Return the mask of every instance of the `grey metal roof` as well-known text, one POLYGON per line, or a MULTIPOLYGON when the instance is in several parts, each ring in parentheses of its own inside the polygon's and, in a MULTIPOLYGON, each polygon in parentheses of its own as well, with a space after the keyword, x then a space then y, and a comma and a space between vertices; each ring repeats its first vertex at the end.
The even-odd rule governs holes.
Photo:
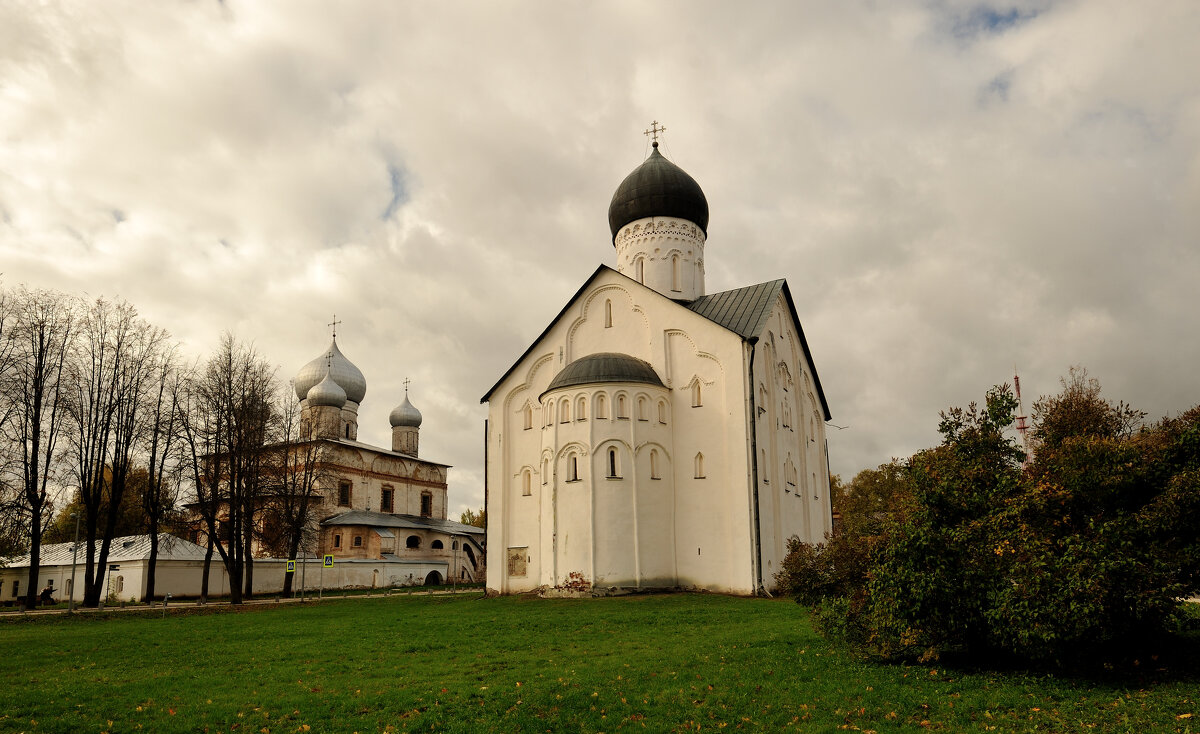
MULTIPOLYGON (((108 563, 149 559, 151 535, 117 537, 112 540, 108 558, 108 563)), ((178 537, 162 532, 159 536, 158 559, 202 560, 206 554, 205 548, 178 537)), ((72 563, 72 543, 41 545, 39 562, 41 566, 68 565, 72 563)), ((29 567, 30 555, 29 554, 7 560, 7 567, 29 567)), ((86 563, 86 542, 80 539, 77 563, 82 564, 86 563)), ((100 544, 96 543, 96 560, 98 560, 100 544)))
POLYGON ((780 293, 786 282, 782 279, 703 296, 685 305, 689 309, 706 318, 746 338, 756 337, 760 334, 776 298, 780 293))
POLYGON ((587 355, 573 361, 556 375, 543 395, 553 390, 579 385, 614 382, 642 383, 665 387, 660 378, 649 363, 626 354, 605 352, 587 355))
POLYGON ((358 510, 352 510, 331 517, 321 522, 322 526, 345 526, 354 525, 387 528, 424 529, 462 535, 483 535, 487 532, 484 529, 449 520, 439 519, 403 514, 389 514, 358 510))
POLYGON ((610 228, 614 239, 621 227, 635 220, 655 216, 677 217, 694 223, 706 232, 709 218, 708 204, 705 195, 696 181, 678 166, 662 156, 656 142, 650 156, 624 179, 616 190, 610 203, 609 218, 610 228))

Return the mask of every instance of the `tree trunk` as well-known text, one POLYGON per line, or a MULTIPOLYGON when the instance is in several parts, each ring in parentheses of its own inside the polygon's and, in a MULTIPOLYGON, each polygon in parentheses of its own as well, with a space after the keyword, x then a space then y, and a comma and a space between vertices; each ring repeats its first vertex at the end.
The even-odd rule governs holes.
POLYGON ((146 590, 143 601, 150 604, 154 599, 156 570, 159 542, 157 517, 150 516, 150 542, 151 546, 148 564, 146 583, 146 590))
POLYGON ((40 590, 38 586, 40 569, 41 531, 41 508, 37 506, 31 514, 31 531, 30 564, 27 589, 25 595, 25 609, 31 609, 35 608, 40 590))
POLYGON ((200 598, 203 603, 207 601, 209 586, 211 563, 214 551, 214 544, 210 533, 207 536, 207 545, 202 574, 200 598))

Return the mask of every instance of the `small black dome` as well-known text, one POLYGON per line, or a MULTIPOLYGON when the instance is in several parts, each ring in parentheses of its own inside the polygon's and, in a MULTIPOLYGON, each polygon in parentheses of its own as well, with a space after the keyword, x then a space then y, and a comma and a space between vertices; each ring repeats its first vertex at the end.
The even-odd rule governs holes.
POLYGON ((665 387, 656 372, 649 363, 626 354, 616 353, 597 353, 582 357, 570 363, 553 379, 545 392, 578 385, 613 382, 643 383, 665 387))
POLYGON ((662 156, 655 144, 651 154, 643 163, 627 176, 614 193, 609 210, 609 221, 613 239, 623 226, 638 219, 654 216, 673 217, 693 222, 706 234, 709 214, 706 197, 697 182, 683 170, 662 156))

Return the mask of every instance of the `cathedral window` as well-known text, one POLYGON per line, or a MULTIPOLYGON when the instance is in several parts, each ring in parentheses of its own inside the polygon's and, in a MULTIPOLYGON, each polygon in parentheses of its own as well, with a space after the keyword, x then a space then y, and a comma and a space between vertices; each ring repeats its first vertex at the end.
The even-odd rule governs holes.
POLYGON ((340 482, 338 489, 338 502, 339 506, 350 506, 351 502, 351 484, 348 482, 340 482))
POLYGON ((443 549, 445 544, 440 540, 435 540, 431 542, 431 549, 443 549))
POLYGON ((341 534, 335 534, 333 538, 333 547, 336 549, 341 548, 341 534))
POLYGON ((607 402, 606 397, 604 393, 599 393, 596 397, 595 417, 599 419, 608 419, 607 402))
POLYGON ((381 491, 381 499, 380 508, 381 512, 389 513, 393 513, 393 488, 385 486, 381 491))
POLYGON ((691 389, 692 407, 702 407, 701 390, 701 385, 698 379, 693 382, 691 389))
POLYGON ((605 300, 605 328, 612 328, 612 305, 611 300, 605 300))
POLYGON ((640 421, 644 421, 648 420, 647 411, 647 402, 645 397, 639 396, 637 400, 637 419, 640 421))
POLYGON ((627 419, 628 417, 626 396, 620 394, 617 398, 617 419, 627 419))
POLYGON ((362 535, 355 535, 353 541, 353 547, 362 547, 362 535))
POLYGON ((698 452, 695 457, 695 465, 694 478, 701 479, 705 478, 704 467, 704 457, 702 453, 698 452))
POLYGON ((416 535, 409 535, 406 540, 406 548, 412 549, 416 549, 420 547, 420 537, 416 535))
POLYGON ((523 410, 523 415, 524 429, 529 431, 532 427, 533 416, 532 413, 532 407, 527 404, 523 410))
POLYGON ((531 473, 528 469, 522 470, 522 494, 529 497, 532 493, 531 488, 531 473))
POLYGON ((608 463, 608 478, 619 478, 617 452, 615 448, 610 448, 607 453, 608 463))
POLYGON ((560 423, 566 423, 570 421, 570 404, 569 399, 564 399, 559 404, 559 419, 560 423))
POLYGON ((650 479, 660 479, 659 469, 658 454, 657 450, 652 449, 649 456, 650 464, 650 479))
POLYGON ((672 290, 677 292, 681 290, 681 262, 678 254, 674 254, 671 259, 672 271, 672 290))
POLYGON ((581 396, 577 401, 576 408, 576 420, 583 421, 581 420, 586 420, 587 414, 586 406, 587 402, 586 397, 581 396))
POLYGON ((579 481, 578 470, 578 463, 576 454, 572 453, 567 456, 567 481, 579 481))
POLYGON ((667 424, 667 407, 665 401, 659 401, 657 406, 658 416, 658 422, 661 424, 667 424))
POLYGON ((423 517, 430 517, 432 514, 432 504, 433 500, 432 493, 428 492, 424 492, 421 494, 420 505, 420 515, 423 517))

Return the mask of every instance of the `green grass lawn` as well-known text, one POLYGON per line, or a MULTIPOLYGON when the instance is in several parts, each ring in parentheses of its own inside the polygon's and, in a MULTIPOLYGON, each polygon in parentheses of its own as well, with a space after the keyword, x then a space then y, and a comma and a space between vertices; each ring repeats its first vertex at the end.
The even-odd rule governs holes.
POLYGON ((1200 716, 1200 679, 1193 671, 1159 670, 1155 660, 1139 661, 1141 676, 1101 682, 1027 673, 970 672, 933 666, 882 665, 856 660, 816 636, 803 609, 786 601, 681 594, 586 600, 486 599, 476 594, 455 597, 403 596, 262 607, 243 612, 155 612, 32 618, 0 624, 0 731, 210 731, 214 732, 381 731, 684 731, 721 729, 825 731, 1193 731, 1200 716))

